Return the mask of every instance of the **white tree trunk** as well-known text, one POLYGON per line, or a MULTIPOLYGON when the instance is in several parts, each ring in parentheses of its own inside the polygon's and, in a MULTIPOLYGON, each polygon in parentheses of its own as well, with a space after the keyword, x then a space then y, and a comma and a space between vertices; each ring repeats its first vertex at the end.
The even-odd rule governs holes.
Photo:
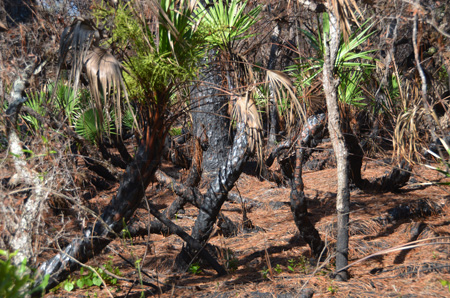
MULTIPOLYGON (((337 163, 337 176, 338 184, 336 204, 338 222, 338 226, 336 254, 336 270, 345 267, 348 263, 348 232, 349 210, 349 193, 348 158, 348 153, 340 123, 340 115, 338 105, 338 95, 337 88, 339 84, 339 79, 334 75, 336 57, 339 49, 340 33, 339 23, 337 18, 330 9, 329 12, 330 32, 325 41, 325 53, 323 71, 323 85, 326 97, 328 116, 328 127, 337 163)), ((335 277, 340 280, 347 280, 348 276, 347 271, 342 271, 335 277)))
POLYGON ((28 260, 34 256, 32 242, 32 236, 38 222, 42 208, 42 204, 48 195, 48 192, 44 190, 44 184, 39 178, 38 174, 31 170, 25 159, 22 144, 15 130, 16 122, 21 105, 25 100, 22 96, 25 87, 35 68, 35 63, 25 69, 25 70, 14 83, 8 110, 6 111, 8 122, 8 130, 9 152, 13 160, 16 172, 10 180, 10 184, 23 184, 31 188, 31 194, 22 208, 21 216, 16 221, 12 220, 5 221, 9 230, 13 234, 8 243, 12 250, 18 252, 13 259, 13 264, 18 265, 26 258, 28 260))

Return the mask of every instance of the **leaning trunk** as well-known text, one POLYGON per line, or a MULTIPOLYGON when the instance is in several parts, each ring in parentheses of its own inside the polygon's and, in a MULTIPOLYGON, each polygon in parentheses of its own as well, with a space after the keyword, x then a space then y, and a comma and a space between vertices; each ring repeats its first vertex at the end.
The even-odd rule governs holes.
MULTIPOLYGON (((242 172, 242 167, 247 157, 247 150, 248 144, 247 135, 245 132, 245 124, 240 121, 237 125, 237 131, 233 146, 225 162, 220 166, 219 171, 215 178, 211 181, 210 185, 205 195, 196 221, 192 233, 192 237, 197 240, 203 245, 206 244, 212 232, 220 210, 227 197, 229 192, 233 187, 242 172)), ((189 263, 195 255, 197 251, 191 247, 187 249, 183 249, 178 259, 179 265, 183 268, 184 262, 189 263)))
MULTIPOLYGON (((348 244, 349 238, 348 233, 349 211, 349 189, 348 162, 347 160, 348 154, 340 123, 340 115, 338 105, 338 101, 337 88, 339 84, 339 80, 335 78, 334 67, 339 47, 340 35, 339 23, 336 15, 331 11, 329 11, 329 34, 325 43, 325 50, 323 72, 323 85, 326 97, 328 116, 328 128, 336 158, 337 164, 337 176, 338 184, 336 204, 338 223, 337 227, 336 268, 338 270, 348 265, 348 244)), ((348 274, 346 271, 342 271, 336 277, 341 280, 348 280, 348 274)))
POLYGON ((45 262, 39 267, 38 272, 40 278, 36 281, 37 285, 45 274, 50 274, 50 279, 47 289, 52 288, 62 281, 72 272, 78 269, 80 265, 102 251, 124 227, 140 204, 144 196, 146 189, 160 162, 166 131, 161 113, 155 113, 150 119, 154 120, 150 124, 146 131, 145 136, 138 150, 134 159, 127 167, 116 196, 111 201, 109 205, 105 208, 101 217, 92 227, 84 230, 81 237, 72 241, 66 248, 53 258, 45 262))

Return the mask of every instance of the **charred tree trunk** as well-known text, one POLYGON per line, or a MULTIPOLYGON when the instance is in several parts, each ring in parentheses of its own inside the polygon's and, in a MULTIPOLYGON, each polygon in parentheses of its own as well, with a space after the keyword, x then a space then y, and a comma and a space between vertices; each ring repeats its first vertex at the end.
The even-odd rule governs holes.
POLYGON ((66 278, 70 273, 79 268, 79 262, 85 262, 102 251, 105 246, 110 243, 132 216, 144 197, 145 191, 151 180, 159 164, 166 134, 166 126, 164 122, 163 111, 158 111, 149 117, 149 124, 133 161, 129 164, 120 184, 117 194, 105 209, 101 217, 93 226, 83 231, 82 237, 74 240, 64 250, 54 257, 41 265, 38 270, 38 276, 36 284, 40 283, 41 279, 44 275, 49 274, 50 278, 47 289, 50 289, 66 278))
POLYGON ((229 130, 230 124, 229 118, 227 114, 227 108, 228 98, 221 89, 224 81, 221 74, 221 70, 216 51, 210 51, 207 58, 209 67, 205 71, 199 82, 191 94, 193 105, 192 117, 193 121, 194 136, 201 138, 205 132, 208 139, 208 147, 203 156, 203 174, 209 177, 214 177, 220 167, 226 160, 230 146, 229 130))
MULTIPOLYGON (((348 247, 349 237, 348 233, 349 211, 349 197, 348 154, 340 122, 340 116, 338 104, 338 95, 337 88, 339 84, 339 80, 335 77, 335 70, 334 66, 339 48, 340 36, 340 31, 338 18, 333 11, 329 10, 329 36, 325 36, 325 50, 323 70, 323 85, 326 98, 328 114, 328 128, 336 158, 337 164, 337 172, 338 184, 336 204, 338 223, 337 227, 336 268, 338 270, 348 265, 348 247)), ((336 277, 339 280, 344 281, 348 279, 348 275, 347 271, 340 271, 336 277)))
POLYGON ((326 257, 326 251, 324 243, 321 239, 319 233, 309 219, 307 213, 307 198, 304 193, 304 186, 302 178, 302 170, 304 154, 304 150, 303 147, 312 147, 311 142, 316 134, 322 130, 325 118, 323 114, 317 117, 315 116, 310 117, 306 123, 304 128, 301 133, 301 137, 298 141, 296 147, 296 153, 294 175, 290 178, 291 190, 290 196, 291 208, 294 216, 294 220, 302 238, 310 246, 311 250, 316 258, 326 257))
MULTIPOLYGON (((237 125, 237 131, 233 145, 226 160, 220 167, 218 174, 211 182, 200 207, 199 213, 192 232, 192 237, 205 246, 212 232, 220 210, 227 197, 228 193, 233 187, 242 172, 242 166, 247 157, 247 152, 248 142, 244 123, 240 122, 237 125)), ((177 259, 180 267, 185 267, 185 264, 190 262, 199 251, 193 247, 188 247, 183 249, 177 259)))
POLYGON ((392 169, 391 173, 379 178, 377 178, 371 181, 362 178, 361 174, 361 170, 363 158, 363 151, 356 137, 351 134, 347 134, 345 137, 346 144, 349 152, 348 159, 351 181, 360 189, 368 193, 373 193, 392 192, 397 190, 406 185, 411 175, 411 167, 405 160, 401 161, 399 166, 392 169))
MULTIPOLYGON (((268 117, 268 148, 273 148, 277 141, 277 137, 279 126, 279 119, 277 107, 277 103, 275 101, 274 86, 271 84, 269 84, 269 94, 268 117)), ((272 45, 271 48, 267 69, 273 70, 278 59, 279 53, 279 43, 280 27, 278 23, 277 23, 273 31, 271 38, 272 45)))

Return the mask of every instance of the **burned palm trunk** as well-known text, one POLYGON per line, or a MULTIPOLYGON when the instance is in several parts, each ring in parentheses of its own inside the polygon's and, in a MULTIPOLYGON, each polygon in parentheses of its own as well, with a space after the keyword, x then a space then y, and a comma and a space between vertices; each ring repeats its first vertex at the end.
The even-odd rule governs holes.
POLYGON ((197 241, 189 235, 181 228, 175 224, 162 214, 157 211, 154 205, 150 203, 150 213, 154 216, 165 225, 169 228, 170 232, 176 234, 181 238, 191 247, 197 250, 200 256, 204 259, 216 270, 219 275, 225 275, 226 273, 225 269, 209 254, 206 250, 202 249, 202 244, 197 241))
POLYGON ((79 262, 85 262, 103 250, 114 238, 122 229, 124 224, 126 224, 142 201, 145 191, 151 180, 160 162, 160 159, 166 133, 164 119, 157 116, 162 114, 155 113, 152 121, 146 131, 145 137, 140 145, 134 160, 128 166, 116 195, 105 209, 101 217, 93 226, 84 230, 81 237, 72 241, 64 250, 51 259, 45 262, 39 267, 38 272, 39 277, 36 282, 38 285, 44 275, 49 274, 50 280, 47 289, 50 289, 66 278, 70 273, 79 268, 79 262))
POLYGON ((226 160, 230 146, 229 129, 230 122, 227 113, 227 108, 228 98, 221 90, 224 80, 221 74, 221 70, 215 50, 208 53, 208 68, 204 71, 199 84, 196 86, 191 95, 193 108, 192 112, 194 136, 199 137, 206 133, 208 140, 208 147, 203 156, 203 174, 210 177, 214 177, 221 165, 226 160))
MULTIPOLYGON (((237 125, 237 131, 233 145, 226 160, 221 166, 217 175, 211 182, 200 207, 199 213, 192 232, 192 237, 205 246, 212 232, 220 210, 227 197, 228 193, 233 187, 242 172, 242 166, 247 157, 247 150, 248 144, 247 135, 245 132, 245 124, 240 121, 237 125)), ((183 249, 180 255, 181 259, 188 263, 195 256, 198 251, 192 247, 188 247, 183 249)), ((183 266, 182 262, 178 264, 183 266)))
POLYGON ((299 231, 301 238, 309 245, 314 256, 318 258, 326 255, 324 243, 321 239, 319 234, 309 219, 307 213, 307 198, 303 192, 304 187, 302 179, 302 164, 304 149, 297 147, 296 152, 296 165, 293 179, 291 179, 291 191, 290 196, 291 210, 293 213, 295 223, 299 231))
POLYGON ((326 119, 325 114, 318 115, 314 115, 308 118, 295 145, 296 149, 294 155, 285 156, 284 152, 292 147, 293 140, 288 140, 278 145, 269 156, 265 163, 269 166, 273 163, 275 157, 277 158, 283 174, 288 180, 291 188, 290 199, 291 207, 296 225, 302 238, 310 247, 315 257, 318 258, 327 256, 325 246, 318 232, 308 217, 307 210, 307 198, 304 192, 304 187, 302 177, 302 169, 303 161, 308 158, 308 154, 304 148, 311 148, 317 145, 314 140, 318 137, 322 136, 326 119))

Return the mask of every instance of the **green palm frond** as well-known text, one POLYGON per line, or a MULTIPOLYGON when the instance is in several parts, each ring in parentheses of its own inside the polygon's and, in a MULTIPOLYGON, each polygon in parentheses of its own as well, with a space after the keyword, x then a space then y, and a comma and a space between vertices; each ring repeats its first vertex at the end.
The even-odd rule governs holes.
POLYGON ((192 2, 184 1, 162 0, 158 2, 154 0, 148 2, 153 14, 147 17, 140 13, 138 4, 131 2, 119 5, 118 10, 112 12, 115 26, 112 32, 112 37, 109 42, 114 43, 122 50, 130 48, 134 54, 127 56, 124 62, 124 67, 129 71, 125 75, 125 81, 132 98, 145 101, 149 105, 168 104, 173 93, 178 88, 181 82, 185 82, 195 77, 198 69, 198 62, 202 56, 203 50, 206 45, 203 39, 196 30, 196 27, 191 18, 193 6, 192 2), (158 21, 155 24, 155 17, 158 21))
POLYGON ((81 98, 79 94, 76 94, 74 88, 61 83, 59 83, 55 88, 55 84, 50 84, 48 87, 50 94, 55 94, 56 100, 53 105, 53 109, 60 110, 64 111, 64 114, 68 121, 69 125, 73 125, 73 119, 75 115, 81 111, 81 98))
POLYGON ((196 11, 197 20, 201 21, 204 26, 202 30, 206 30, 206 40, 213 46, 218 46, 223 49, 229 46, 230 43, 236 40, 247 38, 252 35, 245 35, 249 28, 257 22, 259 13, 261 12, 261 6, 258 6, 248 12, 244 12, 248 1, 230 0, 212 0, 214 1, 206 0, 205 3, 206 7, 199 3, 199 7, 196 11))
POLYGON ((363 101, 364 99, 363 94, 363 90, 359 87, 364 78, 364 73, 356 70, 357 71, 350 71, 344 74, 342 74, 341 79, 340 85, 338 87, 338 92, 340 100, 346 104, 361 107, 367 105, 363 101))
POLYGON ((98 143, 102 138, 102 133, 107 133, 112 134, 114 128, 113 121, 108 121, 106 117, 105 112, 101 112, 94 108, 89 108, 79 114, 75 121, 75 131, 80 135, 86 139, 93 143, 98 143))
MULTIPOLYGON (((27 100, 24 104, 29 107, 42 116, 45 116, 45 105, 47 98, 47 94, 44 90, 40 90, 42 91, 32 92, 27 94, 27 100)), ((31 125, 34 130, 38 131, 41 127, 41 123, 34 117, 30 115, 21 115, 21 117, 31 125)))
MULTIPOLYGON (((369 24, 370 20, 367 20, 353 33, 345 39, 341 36, 340 45, 335 63, 336 72, 341 81, 340 101, 350 103, 351 102, 357 105, 361 100, 360 96, 362 92, 359 85, 367 72, 376 67, 372 62, 374 59, 370 54, 376 50, 360 51, 359 49, 376 31, 370 32, 373 27, 374 23, 369 24), (351 88, 344 92, 345 88, 351 88), (355 100, 351 100, 351 96, 355 98, 355 100), (351 92, 355 95, 350 96, 351 92)), ((318 24, 322 24, 322 32, 315 35, 308 31, 302 30, 312 46, 316 51, 316 57, 308 58, 306 63, 299 63, 288 68, 287 71, 291 72, 296 79, 298 88, 302 89, 307 86, 311 86, 315 80, 317 80, 323 69, 325 50, 324 42, 329 34, 329 17, 328 13, 322 13, 322 21, 318 20, 318 24)))

